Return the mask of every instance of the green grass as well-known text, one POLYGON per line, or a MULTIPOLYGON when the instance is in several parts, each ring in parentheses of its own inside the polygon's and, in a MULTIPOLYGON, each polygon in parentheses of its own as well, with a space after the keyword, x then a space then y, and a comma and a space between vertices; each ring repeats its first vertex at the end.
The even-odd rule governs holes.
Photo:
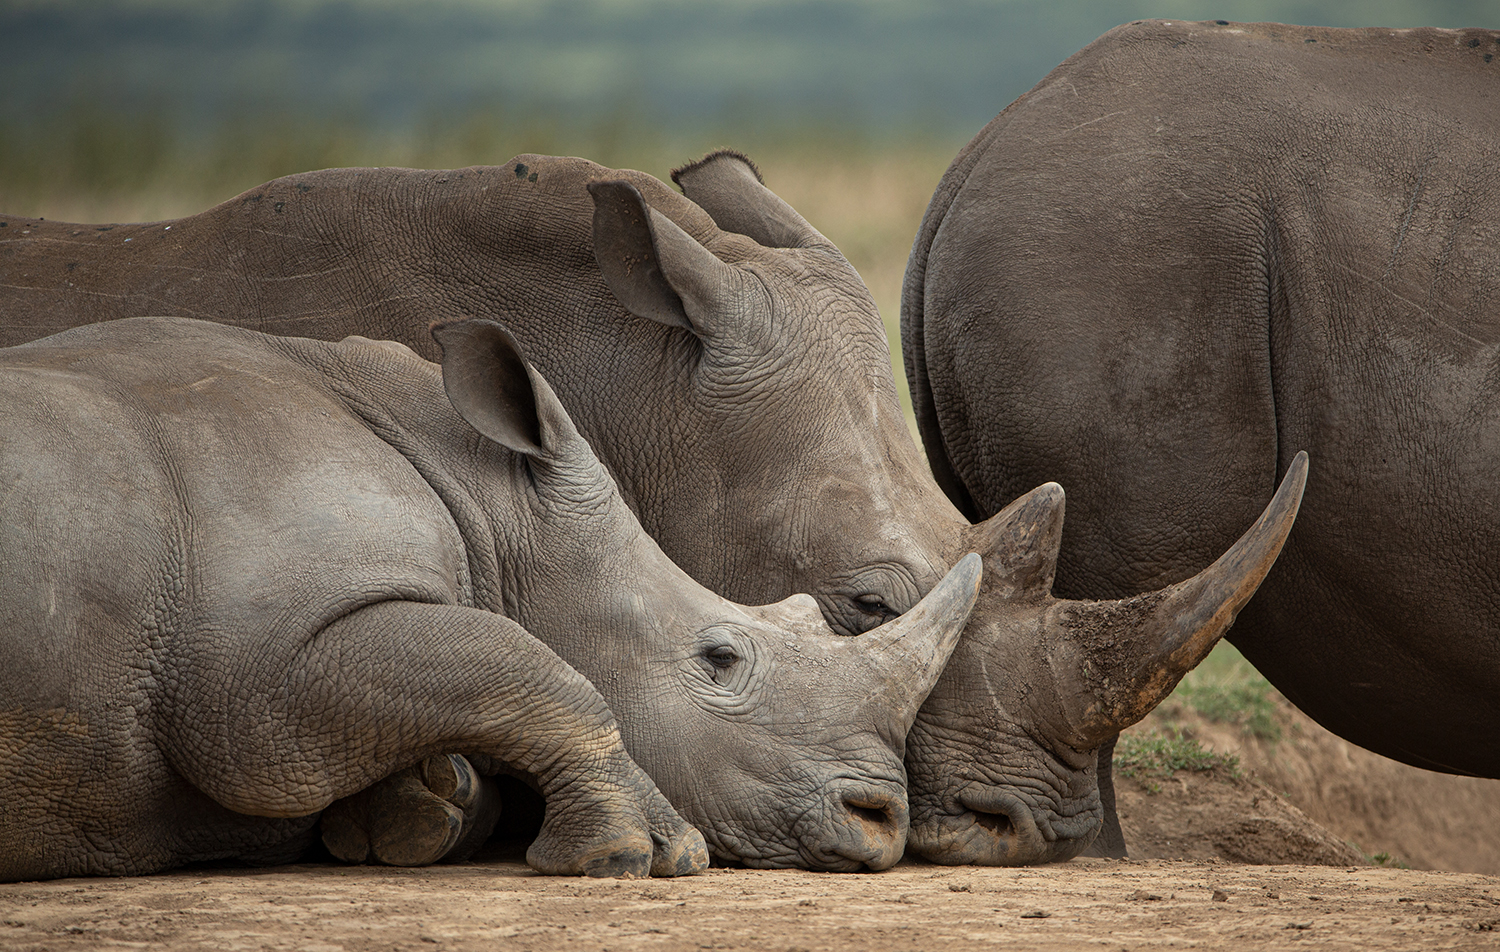
POLYGON ((1278 718, 1275 690, 1233 646, 1221 641, 1200 666, 1185 677, 1172 696, 1212 722, 1237 725, 1245 735, 1272 741, 1282 737, 1282 726, 1278 718))
POLYGON ((1368 853, 1354 841, 1348 841, 1349 845, 1361 853, 1373 865, 1387 868, 1407 870, 1411 868, 1409 864, 1387 851, 1380 852, 1373 854, 1368 853))
POLYGON ((1141 735, 1123 734, 1116 748, 1113 762, 1116 770, 1124 776, 1144 780, 1149 793, 1160 791, 1159 781, 1170 778, 1179 771, 1200 772, 1222 770, 1230 776, 1239 777, 1238 757, 1205 749, 1196 741, 1183 735, 1180 731, 1173 730, 1165 732, 1152 732, 1141 735))

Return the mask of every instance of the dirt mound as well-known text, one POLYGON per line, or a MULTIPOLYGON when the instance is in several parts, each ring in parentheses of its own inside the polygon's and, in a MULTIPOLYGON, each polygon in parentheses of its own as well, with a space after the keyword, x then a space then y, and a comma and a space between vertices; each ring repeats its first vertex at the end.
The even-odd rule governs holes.
POLYGON ((1500 875, 1500 781, 1439 774, 1398 763, 1355 746, 1326 731, 1268 688, 1267 708, 1255 724, 1210 719, 1176 695, 1125 736, 1179 736, 1237 760, 1237 770, 1220 765, 1199 771, 1181 769, 1167 777, 1117 777, 1121 816, 1132 857, 1147 859, 1221 859, 1241 862, 1340 865, 1370 861, 1416 868, 1500 875))
POLYGON ((1215 860, 1262 865, 1286 864, 1344 866, 1369 864, 1369 858, 1258 781, 1231 774, 1222 767, 1199 772, 1182 771, 1163 781, 1121 776, 1117 784, 1118 808, 1132 859, 1215 860))

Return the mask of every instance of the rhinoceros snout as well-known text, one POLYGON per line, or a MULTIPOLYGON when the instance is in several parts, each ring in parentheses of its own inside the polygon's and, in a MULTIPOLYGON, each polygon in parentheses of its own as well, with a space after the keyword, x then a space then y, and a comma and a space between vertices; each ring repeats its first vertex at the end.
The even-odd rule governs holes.
POLYGON ((909 825, 909 815, 905 793, 897 786, 854 781, 832 784, 826 793, 829 798, 827 817, 822 829, 803 840, 822 868, 838 871, 851 871, 860 869, 881 870, 894 865, 904 852, 909 825))

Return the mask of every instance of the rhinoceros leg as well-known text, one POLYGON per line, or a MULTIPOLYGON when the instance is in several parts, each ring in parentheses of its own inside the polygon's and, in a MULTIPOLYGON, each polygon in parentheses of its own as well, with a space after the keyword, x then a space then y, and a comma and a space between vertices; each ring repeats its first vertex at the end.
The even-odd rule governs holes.
POLYGON ((680 817, 624 749, 613 716, 596 688, 515 622, 479 609, 389 600, 359 608, 316 632, 239 670, 231 694, 239 701, 221 714, 212 706, 226 697, 218 658, 186 659, 179 673, 187 689, 167 737, 179 770, 197 787, 231 810, 262 816, 306 816, 431 757, 458 750, 489 758, 531 777, 546 800, 546 820, 527 858, 540 872, 605 876, 694 873, 707 867, 707 852, 701 835, 680 817), (217 719, 221 729, 205 732, 200 727, 217 719))
POLYGON ((1118 737, 1104 742, 1098 750, 1096 776, 1103 816, 1102 828, 1093 842, 1083 855, 1119 859, 1127 858, 1127 847, 1118 815, 1113 780, 1113 755, 1118 737))
POLYGON ((454 754, 429 758, 395 774, 358 793, 335 802, 321 815, 320 824, 323 843, 337 859, 353 863, 377 862, 389 865, 420 866, 442 861, 458 862, 466 859, 483 844, 494 828, 502 808, 494 781, 480 776, 467 759, 454 754))

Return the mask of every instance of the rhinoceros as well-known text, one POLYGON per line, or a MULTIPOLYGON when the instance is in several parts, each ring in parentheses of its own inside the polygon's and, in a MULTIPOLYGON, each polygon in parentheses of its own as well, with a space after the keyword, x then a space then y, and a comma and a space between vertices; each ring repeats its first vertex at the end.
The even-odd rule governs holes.
MULTIPOLYGON (((1020 864, 1071 857, 1088 846, 1101 827, 1097 732, 1073 730, 1101 713, 1147 711, 1202 656, 1252 589, 1218 571, 1188 587, 1202 598, 1176 618, 1123 605, 1056 604, 1048 595, 1063 497, 1055 483, 981 525, 971 525, 938 488, 908 433, 898 404, 883 325, 863 282, 835 247, 767 187, 747 157, 721 151, 673 172, 682 195, 650 175, 574 159, 523 155, 502 166, 440 171, 377 169, 328 170, 279 178, 194 217, 150 224, 92 226, 9 218, 0 232, 0 330, 14 342, 84 321, 101 321, 151 311, 225 321, 279 334, 388 336, 431 355, 425 327, 436 315, 491 316, 504 322, 553 385, 647 530, 692 577, 728 597, 755 604, 809 591, 835 630, 852 636, 906 612, 967 552, 983 555, 985 583, 968 629, 906 745, 913 848, 935 861, 1020 864)), ((1264 554, 1295 510, 1295 499, 1264 524, 1251 549, 1264 554)), ((1231 559, 1254 576, 1269 563, 1231 559)))
POLYGON ((900 749, 917 710, 950 653, 978 589, 979 556, 967 557, 904 619, 854 638, 834 634, 805 594, 763 607, 736 606, 692 582, 643 531, 552 392, 498 325, 478 320, 441 325, 442 370, 398 345, 353 338, 337 343, 285 338, 181 318, 140 318, 86 327, 0 352, 4 436, 0 440, 0 765, 0 879, 146 872, 205 858, 287 861, 308 844, 320 809, 422 759, 456 750, 532 778, 547 801, 545 824, 527 859, 546 873, 691 874, 713 853, 754 865, 846 869, 893 864, 903 848, 906 817, 900 749))
POLYGON ((915 243, 902 292, 903 349, 923 440, 939 483, 972 519, 994 512, 1042 478, 1060 480, 1071 492, 1056 589, 1074 598, 1114 598, 1154 589, 1197 572, 1260 505, 1295 450, 1306 448, 1315 460, 1297 530, 1231 640, 1288 699, 1334 732, 1379 753, 1432 770, 1500 777, 1500 584, 1492 567, 1500 553, 1494 489, 1500 480, 1500 76, 1500 34, 1492 30, 1325 29, 1282 25, 1143 21, 1116 28, 1068 60, 994 119, 958 156, 938 185, 915 243))

